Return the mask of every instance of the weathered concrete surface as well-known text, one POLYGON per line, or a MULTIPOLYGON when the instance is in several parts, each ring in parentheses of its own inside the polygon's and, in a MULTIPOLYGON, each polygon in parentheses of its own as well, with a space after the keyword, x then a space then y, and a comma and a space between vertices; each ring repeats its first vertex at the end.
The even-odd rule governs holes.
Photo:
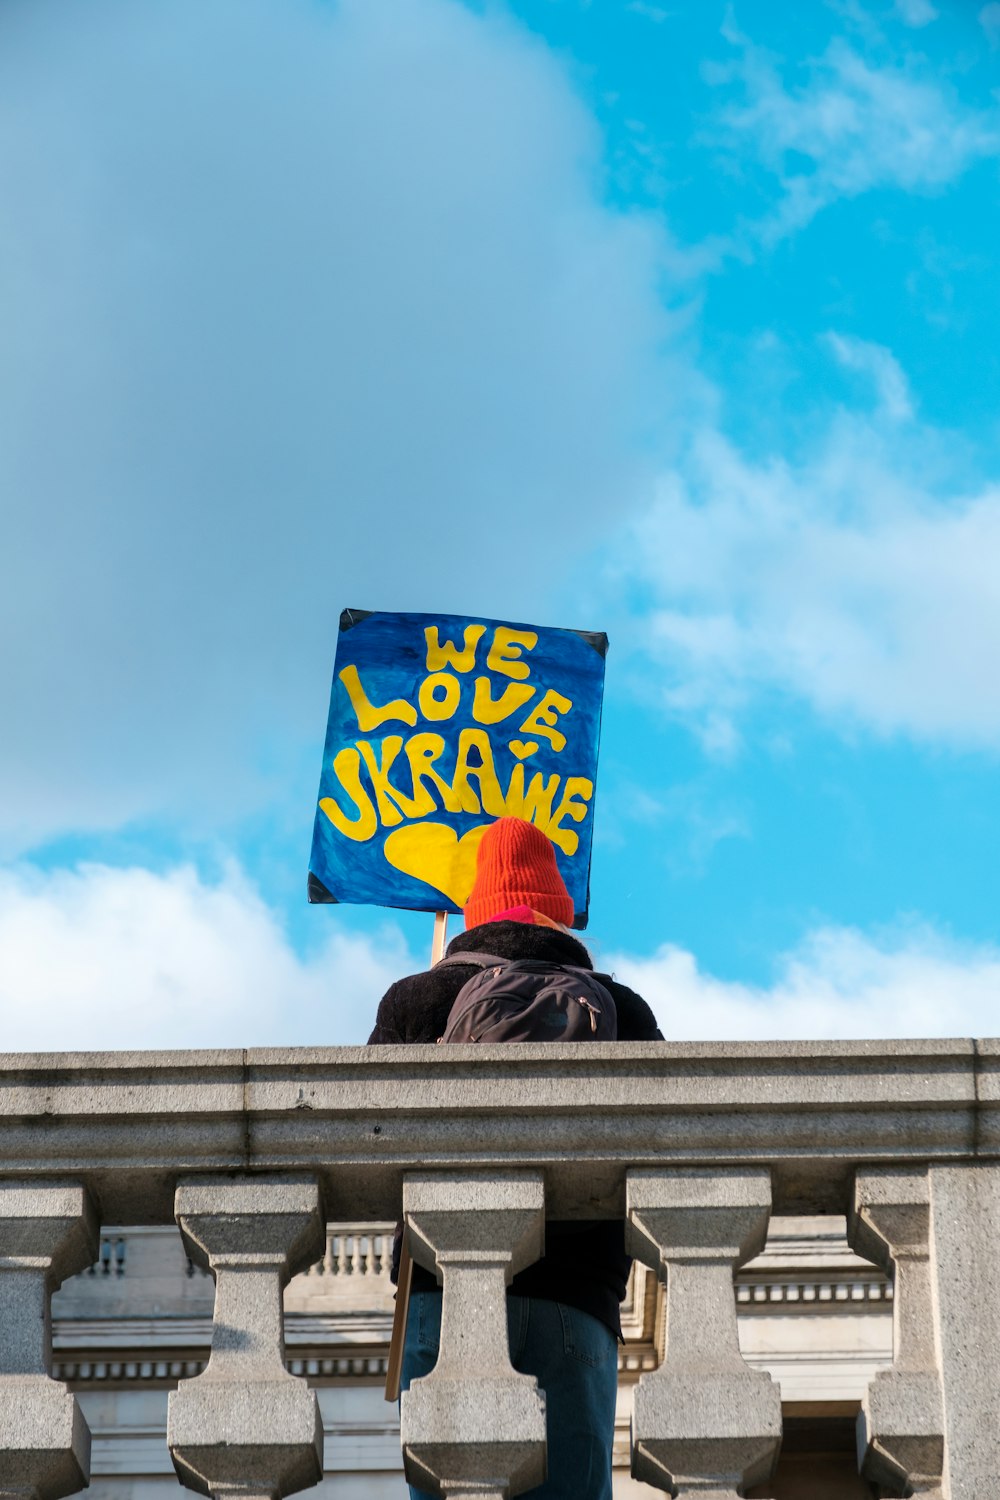
POLYGON ((281 1497, 320 1481, 323 1467, 322 1424, 314 1392, 284 1369, 282 1289, 293 1274, 322 1253, 325 1225, 317 1182, 307 1178, 199 1179, 179 1185, 175 1213, 189 1256, 212 1269, 216 1282, 212 1348, 208 1366, 200 1376, 182 1381, 168 1402, 168 1443, 178 1476, 185 1485, 203 1494, 281 1497))
POLYGON ((1000 1163, 974 1162, 929 1168, 930 1188, 933 1300, 936 1316, 936 1338, 944 1407, 945 1493, 949 1500, 979 1500, 1000 1490, 1000 1221, 1000 1163))
POLYGON ((780 1395, 768 1374, 750 1369, 739 1352, 733 1270, 763 1250, 770 1207, 770 1183, 767 1171, 702 1167, 628 1173, 626 1247, 666 1280, 667 1311, 665 1356, 659 1371, 643 1376, 635 1392, 632 1427, 632 1471, 636 1478, 679 1495, 730 1497, 767 1478, 777 1458, 781 1434, 780 1395))
POLYGON ((404 1171, 423 1166, 462 1168, 472 1152, 481 1165, 503 1168, 513 1160, 543 1171, 552 1216, 623 1215, 626 1168, 713 1160, 731 1165, 770 1165, 776 1212, 847 1211, 855 1165, 942 1160, 1000 1151, 1000 1043, 962 1041, 686 1044, 665 1043, 498 1047, 390 1047, 133 1054, 21 1055, 0 1056, 0 1175, 78 1176, 94 1190, 108 1222, 169 1222, 177 1176, 200 1172, 302 1171, 316 1164, 332 1216, 380 1220, 397 1216, 404 1171))
POLYGON ((859 1174, 851 1230, 856 1249, 883 1266, 892 1261, 896 1269, 894 1365, 871 1384, 864 1406, 861 1431, 866 1471, 896 1493, 973 1500, 997 1492, 1000 1446, 1000 1164, 990 1159, 929 1165, 924 1169, 867 1169, 859 1174))
POLYGON ((538 1485, 545 1475, 545 1406, 535 1378, 514 1372, 508 1350, 506 1288, 515 1273, 539 1257, 543 1250, 544 1192, 541 1173, 506 1172, 497 1176, 476 1173, 412 1174, 405 1179, 403 1203, 411 1255, 443 1280, 440 1356, 433 1371, 402 1394, 401 1431, 406 1476, 413 1485, 457 1499, 474 1493, 482 1500, 500 1500, 538 1485))
POLYGON ((942 1393, 936 1365, 935 1324, 929 1258, 930 1188, 927 1168, 876 1168, 857 1173, 853 1208, 848 1223, 849 1240, 858 1252, 894 1276, 893 1324, 894 1362, 890 1370, 879 1372, 868 1388, 858 1420, 858 1451, 862 1474, 888 1491, 931 1498, 941 1495, 944 1452, 942 1393))
POLYGON ((91 1264, 97 1254, 98 1224, 93 1202, 80 1184, 0 1182, 0 1493, 17 1493, 40 1500, 55 1500, 83 1488, 89 1481, 90 1433, 76 1400, 63 1385, 51 1379, 51 1294, 65 1278, 91 1264))

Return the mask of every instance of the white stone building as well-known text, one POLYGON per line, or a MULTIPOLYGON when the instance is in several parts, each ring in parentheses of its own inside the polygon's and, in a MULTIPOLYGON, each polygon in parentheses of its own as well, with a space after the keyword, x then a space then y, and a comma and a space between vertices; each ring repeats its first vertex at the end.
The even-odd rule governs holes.
POLYGON ((685 1500, 981 1499, 996 1493, 1000 1454, 1000 1040, 349 1048, 138 1054, 0 1056, 0 1500, 61 1500, 91 1484, 100 1500, 164 1500, 177 1481, 216 1500, 273 1500, 318 1486, 332 1495, 403 1496, 400 1456, 449 1500, 503 1500, 540 1482, 545 1460, 544 1410, 534 1382, 509 1366, 504 1284, 541 1253, 545 1219, 622 1218, 637 1265, 625 1313, 615 1476, 619 1500, 663 1489, 685 1500), (386 1222, 402 1212, 412 1257, 443 1277, 442 1351, 436 1370, 403 1396, 400 1425, 381 1395, 393 1299, 386 1278, 386 1222))
MULTIPOLYGON (((77 1393, 93 1435, 92 1500, 160 1500, 181 1493, 166 1443, 167 1395, 180 1379, 200 1374, 208 1360, 215 1290, 210 1275, 189 1261, 174 1227, 104 1229, 97 1263, 69 1280, 53 1300, 55 1374, 77 1393)), ((848 1249, 843 1220, 817 1216, 773 1220, 766 1250, 737 1274, 735 1291, 741 1348, 749 1364, 767 1370, 780 1385, 786 1441, 776 1480, 758 1493, 844 1499, 872 1494, 858 1476, 853 1427, 862 1396, 875 1371, 892 1363, 891 1287, 882 1273, 848 1249)), ((394 1291, 387 1277, 392 1225, 329 1225, 324 1259, 293 1279, 284 1293, 287 1366, 316 1389, 324 1424, 325 1478, 318 1490, 334 1500, 405 1500, 397 1410, 383 1398, 394 1291)), ((635 1264, 623 1313, 615 1471, 616 1500, 652 1494, 649 1486, 629 1476, 629 1424, 632 1392, 640 1374, 656 1367, 663 1352, 665 1303, 662 1288, 643 1264, 635 1264)))

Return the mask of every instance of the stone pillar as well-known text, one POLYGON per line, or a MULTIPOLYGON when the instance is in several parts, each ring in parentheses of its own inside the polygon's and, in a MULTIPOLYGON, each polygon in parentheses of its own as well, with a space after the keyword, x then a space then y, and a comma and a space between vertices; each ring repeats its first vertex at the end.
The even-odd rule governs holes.
POLYGON ((0 1186, 0 1496, 18 1496, 22 1500, 57 1500, 89 1484, 90 1433, 74 1396, 51 1377, 51 1293, 70 1275, 91 1265, 97 1256, 99 1227, 95 1209, 84 1187, 75 1184, 2 1182, 0 1186))
POLYGON ((183 1181, 176 1190, 175 1213, 189 1258, 212 1271, 216 1284, 212 1347, 208 1365, 201 1375, 181 1382, 169 1398, 167 1439, 180 1482, 200 1493, 235 1500, 250 1496, 272 1500, 320 1482, 323 1465, 322 1424, 314 1392, 285 1369, 282 1292, 290 1277, 323 1254, 325 1227, 317 1184, 312 1178, 263 1176, 200 1178, 183 1181))
POLYGON ((643 1376, 635 1390, 632 1426, 632 1472, 637 1478, 677 1496, 697 1495, 703 1500, 733 1500, 746 1486, 766 1481, 776 1462, 782 1430, 779 1390, 766 1372, 751 1370, 739 1350, 733 1271, 763 1249, 771 1202, 769 1171, 754 1169, 679 1168, 628 1172, 626 1246, 666 1282, 666 1350, 661 1369, 643 1376))
POLYGON ((944 1491, 949 1500, 979 1500, 1000 1490, 1000 1213, 1000 1162, 984 1160, 951 1165, 934 1165, 929 1169, 931 1214, 930 1239, 936 1341, 944 1412, 944 1491))
POLYGON ((401 1399, 401 1432, 406 1476, 410 1483, 454 1500, 502 1500, 539 1484, 545 1476, 545 1406, 535 1378, 515 1372, 510 1362, 505 1289, 514 1275, 542 1255, 544 1236, 544 1191, 541 1173, 507 1172, 487 1177, 462 1171, 437 1174, 410 1174, 404 1179, 403 1207, 411 1256, 443 1281, 440 1355, 432 1373, 414 1382, 401 1399))
POLYGON ((858 1455, 862 1474, 888 1494, 941 1497, 944 1441, 944 1423, 941 1386, 938 1374, 929 1250, 930 1214, 930 1184, 927 1168, 886 1167, 867 1168, 857 1173, 847 1235, 854 1250, 894 1276, 894 1362, 891 1368, 878 1373, 868 1387, 858 1418, 858 1455))

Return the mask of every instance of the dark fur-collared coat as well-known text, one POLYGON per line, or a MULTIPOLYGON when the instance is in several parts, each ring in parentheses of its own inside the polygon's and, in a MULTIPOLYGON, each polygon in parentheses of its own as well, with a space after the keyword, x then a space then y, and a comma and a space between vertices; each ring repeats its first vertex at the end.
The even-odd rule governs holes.
MULTIPOLYGON (((511 1289, 514 1293, 560 1301, 590 1313, 620 1334, 619 1305, 625 1293, 630 1261, 624 1251, 624 1236, 621 1221, 547 1222, 545 1257, 515 1277, 511 1289)), ((434 1043, 443 1034, 451 1007, 463 985, 479 971, 478 964, 450 964, 401 979, 389 988, 379 1006, 369 1044, 434 1043)), ((581 942, 571 935, 549 927, 508 920, 486 923, 457 935, 448 946, 448 957, 472 951, 592 969, 591 957, 581 942)), ((606 986, 616 1003, 618 1041, 664 1040, 651 1010, 640 996, 608 975, 598 973, 596 977, 606 986)), ((414 1267, 413 1291, 435 1288, 434 1278, 420 1267, 414 1267)), ((398 1265, 398 1244, 394 1256, 393 1279, 398 1265)))

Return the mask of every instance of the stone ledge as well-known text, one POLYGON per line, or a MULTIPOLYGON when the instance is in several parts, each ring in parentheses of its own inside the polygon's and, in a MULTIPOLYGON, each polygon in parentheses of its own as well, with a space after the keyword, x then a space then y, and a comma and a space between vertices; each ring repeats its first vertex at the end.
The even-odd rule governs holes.
POLYGON ((96 1193, 105 1222, 169 1223, 177 1177, 208 1172, 319 1172, 331 1215, 345 1219, 391 1220, 398 1215, 403 1171, 477 1165, 488 1171, 513 1163, 543 1170, 551 1214, 574 1217, 621 1215, 624 1180, 627 1167, 697 1164, 771 1166, 776 1212, 844 1211, 857 1164, 992 1157, 1000 1153, 1000 1041, 956 1040, 824 1043, 621 1043, 580 1046, 330 1048, 177 1053, 11 1054, 0 1057, 0 1176, 28 1178, 74 1177, 96 1193))

